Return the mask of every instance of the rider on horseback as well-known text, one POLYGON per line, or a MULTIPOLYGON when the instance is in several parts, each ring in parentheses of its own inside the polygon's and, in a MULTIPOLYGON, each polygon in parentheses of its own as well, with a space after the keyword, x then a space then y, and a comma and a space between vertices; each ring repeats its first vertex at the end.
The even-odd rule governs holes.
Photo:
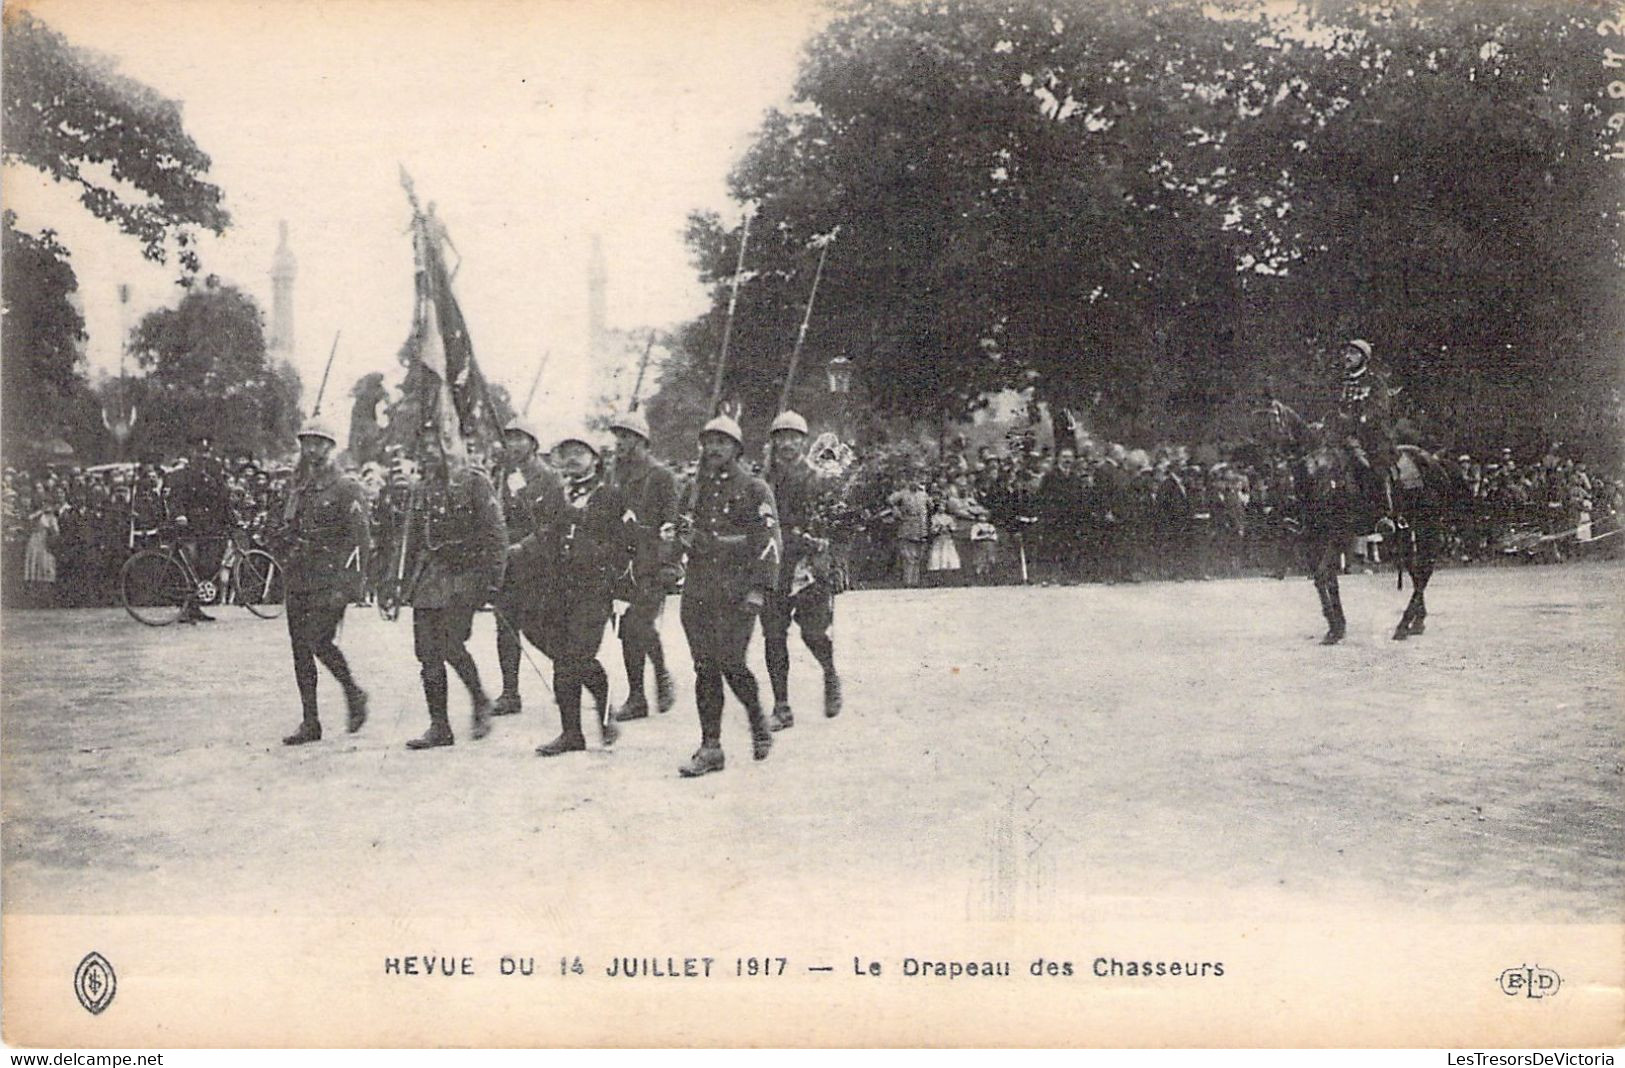
POLYGON ((1343 349, 1343 365, 1337 414, 1337 423, 1356 462, 1356 469, 1367 482, 1368 495, 1381 503, 1390 522, 1395 514, 1392 486, 1393 471, 1398 457, 1391 427, 1391 400, 1393 392, 1389 387, 1387 374, 1373 356, 1371 343, 1354 338, 1343 349))

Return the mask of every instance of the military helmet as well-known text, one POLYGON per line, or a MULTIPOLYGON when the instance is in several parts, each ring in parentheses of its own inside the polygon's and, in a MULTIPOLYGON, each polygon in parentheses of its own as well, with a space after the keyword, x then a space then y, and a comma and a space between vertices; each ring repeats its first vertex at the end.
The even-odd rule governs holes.
POLYGON ((584 445, 596 456, 601 455, 602 450, 591 431, 581 428, 574 428, 560 435, 553 446, 555 450, 567 443, 574 442, 584 445))
POLYGON ((742 446, 744 444, 742 431, 735 420, 725 415, 718 415, 705 424, 701 431, 701 437, 708 433, 718 433, 730 438, 742 446))
POLYGON ((515 418, 507 423, 503 430, 504 435, 511 433, 519 433, 529 437, 537 448, 541 447, 542 440, 540 436, 532 425, 520 418, 515 418))
POLYGON ((610 421, 610 430, 623 430, 637 435, 647 441, 651 440, 651 434, 647 420, 641 412, 634 410, 617 413, 610 421))
POLYGON ((808 424, 802 416, 792 410, 786 410, 778 415, 773 421, 770 427, 769 435, 781 431, 796 431, 806 436, 809 432, 808 424))
POLYGON ((296 438, 302 439, 308 437, 324 438, 337 447, 340 442, 336 433, 324 420, 317 417, 312 417, 304 423, 296 434, 296 438))
POLYGON ((1352 349, 1360 354, 1358 362, 1346 369, 1345 373, 1351 376, 1358 376, 1363 374, 1367 368, 1370 359, 1372 355, 1372 347, 1370 343, 1361 339, 1352 339, 1345 344, 1345 351, 1352 349))

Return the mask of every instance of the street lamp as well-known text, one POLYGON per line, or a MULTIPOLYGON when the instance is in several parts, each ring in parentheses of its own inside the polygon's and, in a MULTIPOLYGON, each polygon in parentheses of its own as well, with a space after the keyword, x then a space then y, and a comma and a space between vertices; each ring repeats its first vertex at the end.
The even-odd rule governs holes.
POLYGON ((829 361, 826 371, 829 385, 829 391, 834 394, 846 394, 850 392, 852 376, 851 362, 846 356, 838 356, 829 361))

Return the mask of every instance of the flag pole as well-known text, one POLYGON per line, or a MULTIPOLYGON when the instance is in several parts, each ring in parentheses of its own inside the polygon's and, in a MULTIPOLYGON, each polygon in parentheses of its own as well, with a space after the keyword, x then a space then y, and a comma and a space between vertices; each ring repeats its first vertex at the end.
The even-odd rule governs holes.
POLYGON ((551 349, 545 350, 539 362, 523 407, 520 415, 528 415, 544 370, 549 361, 551 353, 551 349))

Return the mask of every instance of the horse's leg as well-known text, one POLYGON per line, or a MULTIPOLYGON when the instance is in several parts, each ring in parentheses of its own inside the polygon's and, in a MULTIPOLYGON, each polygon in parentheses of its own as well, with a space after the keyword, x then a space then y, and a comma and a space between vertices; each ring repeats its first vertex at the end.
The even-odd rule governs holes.
POLYGON ((1414 609, 1409 612, 1411 619, 1408 630, 1411 635, 1421 635, 1424 631, 1427 612, 1425 602, 1425 591, 1434 569, 1435 561, 1432 552, 1418 552, 1412 569, 1414 609))
POLYGON ((1315 566, 1317 588, 1321 591, 1323 612, 1328 623, 1328 629, 1320 644, 1326 645, 1337 644, 1346 634, 1346 625, 1340 601, 1338 574, 1341 562, 1341 549, 1334 538, 1323 544, 1315 566))

